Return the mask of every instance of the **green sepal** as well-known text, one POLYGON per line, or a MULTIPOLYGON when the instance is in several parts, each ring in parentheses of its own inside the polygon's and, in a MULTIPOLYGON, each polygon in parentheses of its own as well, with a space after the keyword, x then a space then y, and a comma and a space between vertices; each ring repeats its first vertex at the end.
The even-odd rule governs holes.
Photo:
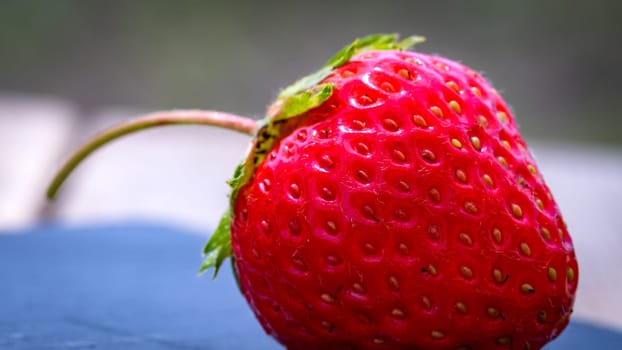
POLYGON ((315 86, 329 75, 331 74, 333 70, 347 63, 354 56, 363 52, 375 50, 408 50, 413 46, 424 41, 426 38, 419 36, 410 36, 398 42, 399 35, 395 34, 375 34, 357 39, 337 53, 319 70, 309 75, 304 77, 283 90, 277 99, 283 99, 315 86))
MULTIPOLYGON (((410 36, 398 42, 398 34, 376 34, 357 39, 334 55, 320 70, 303 78, 281 91, 275 103, 270 107, 267 117, 258 122, 258 132, 244 161, 237 166, 231 179, 227 182, 231 188, 230 199, 230 207, 223 215, 217 228, 210 238, 203 251, 206 256, 199 272, 203 273, 210 268, 214 268, 213 278, 215 278, 224 260, 231 257, 232 265, 234 261, 231 239, 231 223, 234 204, 240 189, 250 180, 257 166, 262 163, 265 157, 279 140, 290 132, 297 123, 296 118, 310 110, 319 107, 331 97, 334 91, 334 84, 330 83, 319 84, 337 68, 349 62, 352 57, 366 51, 377 50, 406 50, 419 43, 423 42, 425 38, 418 36, 410 36)), ((233 265, 234 276, 239 287, 238 275, 233 265)))
POLYGON ((228 209, 222 216, 216 229, 205 246, 203 252, 206 256, 199 271, 200 275, 210 268, 214 268, 214 270, 212 278, 215 279, 220 267, 225 260, 233 255, 231 239, 231 229, 230 225, 231 221, 231 213, 228 209))
POLYGON ((276 115, 271 118, 268 124, 268 127, 275 122, 285 120, 302 114, 321 105, 333 94, 334 84, 327 83, 325 84, 315 85, 311 87, 285 99, 276 115))
POLYGON ((334 84, 320 84, 312 88, 298 93, 284 100, 273 108, 273 115, 260 122, 257 135, 251 149, 244 162, 238 165, 235 170, 232 179, 228 181, 232 191, 230 195, 230 203, 232 207, 240 188, 248 182, 254 170, 264 159, 267 154, 288 127, 287 121, 323 104, 333 94, 334 84))

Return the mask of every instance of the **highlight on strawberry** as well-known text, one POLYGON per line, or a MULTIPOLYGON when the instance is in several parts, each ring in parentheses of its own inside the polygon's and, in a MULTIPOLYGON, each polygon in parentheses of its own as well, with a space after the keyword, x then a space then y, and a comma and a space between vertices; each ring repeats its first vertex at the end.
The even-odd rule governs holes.
POLYGON ((230 204, 204 250, 205 260, 201 270, 213 269, 214 277, 225 260, 230 258, 243 295, 266 332, 290 349, 539 349, 559 335, 569 323, 578 282, 578 267, 572 242, 561 213, 518 129, 512 112, 497 91, 476 71, 447 58, 407 50, 424 39, 415 36, 399 41, 397 35, 379 34, 358 39, 337 53, 318 71, 282 90, 261 121, 221 112, 186 110, 166 111, 140 117, 102 132, 79 148, 60 170, 47 192, 51 199, 72 170, 93 151, 116 138, 144 129, 175 124, 201 124, 226 128, 253 136, 248 152, 230 179, 230 204))

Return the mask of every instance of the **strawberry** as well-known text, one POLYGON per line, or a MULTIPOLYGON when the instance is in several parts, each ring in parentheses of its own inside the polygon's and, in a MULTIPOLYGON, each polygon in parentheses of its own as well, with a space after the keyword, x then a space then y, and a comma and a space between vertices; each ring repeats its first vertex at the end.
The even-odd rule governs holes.
POLYGON ((232 178, 231 206, 204 250, 208 256, 201 270, 213 267, 215 273, 226 258, 232 255, 240 289, 266 332, 291 349, 538 349, 559 335, 568 324, 578 282, 578 268, 572 242, 559 210, 520 133, 510 110, 497 91, 479 74, 462 64, 440 57, 405 50, 420 40, 414 36, 398 43, 395 35, 375 35, 358 40, 334 56, 321 70, 284 89, 262 123, 216 112, 180 112, 149 116, 103 134, 72 157, 50 189, 52 196, 69 171, 99 145, 138 128, 186 122, 223 126, 256 135, 248 155, 232 178))

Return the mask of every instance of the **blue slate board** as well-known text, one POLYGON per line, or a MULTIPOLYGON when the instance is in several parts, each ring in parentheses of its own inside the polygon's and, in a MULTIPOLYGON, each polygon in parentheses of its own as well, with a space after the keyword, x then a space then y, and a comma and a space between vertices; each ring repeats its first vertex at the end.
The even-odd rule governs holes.
MULTIPOLYGON (((263 332, 238 291, 227 265, 214 282, 208 276, 200 277, 196 273, 201 261, 201 251, 205 238, 177 228, 145 224, 121 224, 102 227, 86 227, 70 228, 54 226, 43 226, 21 235, 0 235, 0 349, 280 349, 279 345, 263 332)), ((574 321, 559 339, 546 350, 599 349, 622 349, 622 334, 574 321)))

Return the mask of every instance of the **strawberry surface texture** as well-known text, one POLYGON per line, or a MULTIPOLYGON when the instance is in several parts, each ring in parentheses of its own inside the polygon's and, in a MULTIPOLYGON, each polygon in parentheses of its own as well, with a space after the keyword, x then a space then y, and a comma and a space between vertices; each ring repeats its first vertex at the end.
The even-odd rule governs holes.
POLYGON ((502 97, 479 73, 459 63, 437 56, 395 49, 361 51, 333 69, 319 83, 332 85, 331 95, 319 105, 296 117, 280 135, 274 137, 274 142, 232 201, 231 226, 232 249, 241 290, 263 328, 289 349, 539 349, 559 335, 569 322, 578 281, 578 267, 571 239, 559 210, 502 97))
POLYGON ((106 143, 142 129, 177 124, 199 124, 226 128, 253 136, 248 154, 230 179, 230 205, 204 249, 205 259, 200 271, 212 268, 215 276, 224 261, 231 257, 240 289, 265 331, 289 349, 449 349, 454 350, 539 349, 562 333, 569 321, 577 289, 579 270, 570 235, 556 203, 519 132, 511 111, 496 90, 477 72, 457 62, 442 57, 407 51, 423 38, 414 36, 399 41, 396 34, 378 34, 358 39, 338 52, 320 69, 282 90, 261 121, 217 111, 179 110, 155 112, 109 128, 85 143, 64 163, 48 188, 47 196, 52 199, 70 172, 87 156, 106 143))

